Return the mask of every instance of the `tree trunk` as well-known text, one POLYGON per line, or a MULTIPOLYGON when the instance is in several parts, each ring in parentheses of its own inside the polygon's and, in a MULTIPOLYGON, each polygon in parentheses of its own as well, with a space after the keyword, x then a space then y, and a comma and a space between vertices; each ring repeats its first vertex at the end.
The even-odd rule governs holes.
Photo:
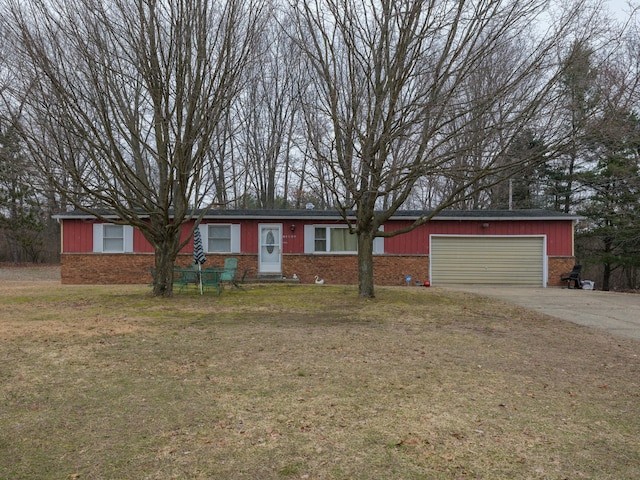
POLYGON ((576 161, 574 152, 572 153, 568 171, 566 188, 565 193, 562 212, 566 213, 570 213, 571 209, 573 193, 573 183, 575 172, 575 165, 576 161))
POLYGON ((153 295, 160 297, 171 297, 173 294, 173 269, 177 255, 176 244, 175 240, 168 238, 155 245, 155 267, 156 271, 153 288, 153 295))
POLYGON ((609 291, 610 289, 610 280, 612 268, 611 270, 611 264, 605 262, 604 266, 603 277, 602 290, 605 291, 609 291))
POLYGON ((373 249, 374 233, 366 231, 358 233, 358 277, 359 297, 364 298, 374 298, 373 254, 373 249))

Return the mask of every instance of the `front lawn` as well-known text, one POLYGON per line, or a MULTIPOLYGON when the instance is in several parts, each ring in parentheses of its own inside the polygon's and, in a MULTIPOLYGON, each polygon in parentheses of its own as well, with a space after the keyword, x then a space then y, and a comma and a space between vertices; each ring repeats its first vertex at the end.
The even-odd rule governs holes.
POLYGON ((376 300, 359 300, 354 288, 334 286, 252 286, 243 291, 225 289, 223 296, 186 294, 170 299, 152 299, 146 286, 62 286, 56 280, 0 281, 0 402, 0 479, 394 479, 640 479, 640 344, 472 295, 433 288, 378 288, 376 300))

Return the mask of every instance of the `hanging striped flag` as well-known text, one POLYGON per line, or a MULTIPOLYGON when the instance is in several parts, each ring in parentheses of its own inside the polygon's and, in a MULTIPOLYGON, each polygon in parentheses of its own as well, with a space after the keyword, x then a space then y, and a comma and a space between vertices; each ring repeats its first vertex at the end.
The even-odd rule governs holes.
POLYGON ((203 247, 201 235, 200 231, 197 227, 194 233, 194 249, 193 253, 194 259, 194 263, 200 265, 206 263, 206 258, 203 247))

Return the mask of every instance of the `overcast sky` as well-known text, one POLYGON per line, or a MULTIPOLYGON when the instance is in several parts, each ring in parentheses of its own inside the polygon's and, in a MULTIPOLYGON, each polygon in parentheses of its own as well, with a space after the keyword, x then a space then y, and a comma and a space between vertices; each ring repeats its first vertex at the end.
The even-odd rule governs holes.
MULTIPOLYGON (((629 0, 607 0, 607 3, 611 11, 618 19, 623 20, 628 19, 629 14, 632 9, 629 3, 629 0)), ((640 2, 637 0, 631 0, 631 3, 637 8, 640 2)))

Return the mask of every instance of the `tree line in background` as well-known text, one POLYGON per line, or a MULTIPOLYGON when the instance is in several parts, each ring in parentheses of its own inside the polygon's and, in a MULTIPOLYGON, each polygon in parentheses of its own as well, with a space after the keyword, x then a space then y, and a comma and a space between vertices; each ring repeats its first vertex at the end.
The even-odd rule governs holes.
POLYGON ((1 261, 57 261, 59 233, 50 215, 73 208, 115 210, 125 223, 138 227, 156 250, 157 295, 171 294, 171 265, 181 247, 178 227, 210 208, 315 208, 357 212, 350 225, 358 240, 361 296, 373 296, 371 257, 374 236, 388 235, 378 229, 398 208, 428 211, 413 228, 443 209, 549 209, 584 216, 578 226, 577 255, 602 288, 640 288, 640 176, 640 28, 630 10, 627 22, 614 21, 596 2, 580 0, 552 5, 536 0, 315 0, 311 1, 227 0, 109 0, 24 1, 3 0, 0 52, 0 222, 1 261))

